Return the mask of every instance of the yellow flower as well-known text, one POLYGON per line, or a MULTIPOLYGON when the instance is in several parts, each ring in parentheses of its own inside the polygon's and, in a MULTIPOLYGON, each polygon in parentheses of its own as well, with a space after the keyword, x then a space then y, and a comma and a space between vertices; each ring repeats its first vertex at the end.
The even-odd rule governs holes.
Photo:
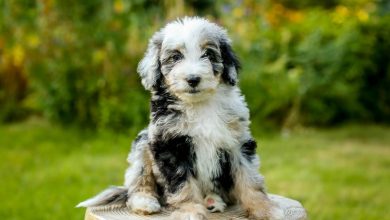
POLYGON ((298 23, 302 21, 303 19, 303 14, 301 12, 297 11, 288 11, 290 12, 286 13, 287 18, 292 22, 294 22, 298 23))
POLYGON ((359 21, 364 22, 368 21, 369 18, 369 14, 365 11, 361 9, 357 11, 356 15, 359 21))
POLYGON ((31 48, 35 48, 40 44, 40 40, 38 36, 34 34, 30 34, 29 36, 28 34, 26 41, 27 41, 27 45, 31 48))
POLYGON ((116 0, 114 1, 114 5, 113 8, 114 6, 114 11, 119 14, 124 12, 125 7, 124 6, 124 2, 121 0, 116 0))
POLYGON ((333 22, 338 23, 340 24, 344 22, 349 14, 349 9, 347 7, 340 5, 338 6, 337 6, 334 13, 333 14, 332 18, 333 22))
POLYGON ((235 9, 234 7, 232 14, 233 12, 233 16, 236 18, 239 18, 243 16, 244 14, 243 8, 237 7, 235 9))
POLYGON ((22 46, 18 44, 14 46, 11 51, 13 63, 16 66, 21 66, 25 58, 25 52, 22 46))
POLYGON ((94 64, 98 64, 102 62, 105 58, 106 56, 106 51, 102 49, 98 49, 94 51, 92 55, 92 60, 94 64))
POLYGON ((344 17, 348 16, 349 12, 349 9, 347 7, 340 5, 336 7, 336 14, 340 16, 340 17, 344 17))

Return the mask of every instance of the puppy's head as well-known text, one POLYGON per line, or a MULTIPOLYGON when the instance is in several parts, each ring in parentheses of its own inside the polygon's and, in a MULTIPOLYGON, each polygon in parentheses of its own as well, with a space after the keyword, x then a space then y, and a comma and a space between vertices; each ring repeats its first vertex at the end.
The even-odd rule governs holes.
POLYGON ((147 51, 144 57, 139 64, 138 71, 142 79, 142 83, 147 90, 156 90, 163 84, 167 89, 181 100, 189 102, 196 102, 206 99, 214 94, 217 90, 219 86, 235 86, 237 82, 237 72, 239 68, 239 62, 231 48, 230 41, 225 30, 213 23, 201 18, 189 18, 188 17, 170 23, 158 32, 150 39, 147 51))

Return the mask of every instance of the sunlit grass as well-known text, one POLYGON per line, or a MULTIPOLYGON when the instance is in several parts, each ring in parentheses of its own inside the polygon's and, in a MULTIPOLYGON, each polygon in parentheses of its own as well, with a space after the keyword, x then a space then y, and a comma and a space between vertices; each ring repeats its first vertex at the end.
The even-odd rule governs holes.
POLYGON ((293 133, 289 139, 273 138, 264 138, 261 151, 263 158, 263 172, 266 177, 269 191, 298 199, 305 205, 312 219, 389 219, 390 215, 387 209, 390 201, 389 197, 390 191, 388 187, 390 180, 389 172, 390 158, 390 128, 375 126, 348 126, 331 130, 304 130, 293 133))
MULTIPOLYGON (((289 138, 281 138, 278 134, 262 136, 258 137, 262 161, 262 172, 266 177, 267 186, 270 192, 294 198, 302 202, 308 211, 310 219, 390 219, 388 208, 390 191, 389 187, 390 147, 390 128, 377 126, 361 126, 353 125, 329 130, 301 129, 290 134, 289 138)), ((40 120, 34 120, 24 123, 0 126, 0 195, 2 202, 0 209, 0 219, 83 219, 84 210, 73 208, 78 202, 95 194, 109 185, 121 185, 124 172, 127 165, 125 161, 133 134, 126 135, 107 132, 95 133, 72 128, 62 128, 40 120)))

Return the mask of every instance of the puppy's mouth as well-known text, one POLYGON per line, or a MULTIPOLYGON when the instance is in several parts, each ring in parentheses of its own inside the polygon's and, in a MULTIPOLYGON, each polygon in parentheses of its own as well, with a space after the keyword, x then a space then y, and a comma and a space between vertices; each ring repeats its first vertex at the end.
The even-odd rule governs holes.
POLYGON ((184 90, 183 89, 180 93, 176 93, 178 97, 182 100, 186 102, 192 103, 199 102, 206 100, 208 100, 215 91, 216 90, 210 89, 206 89, 192 88, 188 88, 184 90))
POLYGON ((189 90, 188 93, 191 94, 195 94, 200 93, 200 90, 194 88, 194 89, 189 90))

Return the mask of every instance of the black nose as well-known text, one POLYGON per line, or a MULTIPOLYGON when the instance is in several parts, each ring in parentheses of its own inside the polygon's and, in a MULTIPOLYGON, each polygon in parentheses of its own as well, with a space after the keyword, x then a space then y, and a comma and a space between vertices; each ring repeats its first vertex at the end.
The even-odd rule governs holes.
POLYGON ((190 76, 186 79, 188 83, 191 87, 196 87, 199 83, 201 79, 201 77, 197 76, 190 76))

